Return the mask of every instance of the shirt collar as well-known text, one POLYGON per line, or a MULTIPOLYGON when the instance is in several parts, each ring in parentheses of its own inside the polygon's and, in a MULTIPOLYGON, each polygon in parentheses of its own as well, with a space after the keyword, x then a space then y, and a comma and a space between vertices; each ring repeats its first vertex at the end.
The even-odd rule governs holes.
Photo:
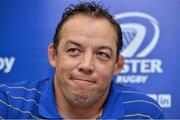
POLYGON ((44 118, 62 118, 62 115, 61 117, 58 111, 55 98, 54 85, 54 80, 48 80, 46 86, 45 84, 44 89, 43 91, 40 99, 39 110, 39 114, 44 118))
POLYGON ((118 88, 112 80, 112 82, 108 97, 103 106, 103 108, 102 115, 98 118, 109 119, 119 119, 124 117, 124 112, 123 97, 121 92, 118 88))

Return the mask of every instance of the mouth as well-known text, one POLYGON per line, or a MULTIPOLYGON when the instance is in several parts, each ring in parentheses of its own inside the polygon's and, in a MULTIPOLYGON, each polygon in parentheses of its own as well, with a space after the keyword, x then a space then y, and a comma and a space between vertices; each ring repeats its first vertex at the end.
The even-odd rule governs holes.
POLYGON ((91 85, 96 83, 96 81, 90 79, 84 78, 74 77, 69 78, 74 82, 79 85, 86 86, 91 85))

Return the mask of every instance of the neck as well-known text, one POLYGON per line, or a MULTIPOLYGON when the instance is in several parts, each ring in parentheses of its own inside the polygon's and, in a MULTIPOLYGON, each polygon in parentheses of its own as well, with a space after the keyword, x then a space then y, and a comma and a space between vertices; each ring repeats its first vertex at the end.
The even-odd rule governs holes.
POLYGON ((67 109, 61 109, 59 106, 59 110, 64 118, 71 119, 96 119, 98 117, 101 110, 102 109, 97 109, 96 107, 96 111, 94 108, 81 108, 71 107, 67 109))

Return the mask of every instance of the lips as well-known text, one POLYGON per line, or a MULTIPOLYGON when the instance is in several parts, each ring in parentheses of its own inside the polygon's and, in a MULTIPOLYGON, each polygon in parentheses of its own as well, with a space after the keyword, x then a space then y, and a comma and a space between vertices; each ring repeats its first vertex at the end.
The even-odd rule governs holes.
POLYGON ((76 77, 70 77, 71 80, 77 84, 85 86, 83 85, 91 85, 96 83, 97 82, 93 80, 88 78, 76 77))

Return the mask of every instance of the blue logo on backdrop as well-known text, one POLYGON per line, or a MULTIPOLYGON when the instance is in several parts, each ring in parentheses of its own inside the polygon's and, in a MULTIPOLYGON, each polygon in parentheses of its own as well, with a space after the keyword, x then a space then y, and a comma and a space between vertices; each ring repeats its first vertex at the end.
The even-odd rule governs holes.
MULTIPOLYGON (((116 81, 117 84, 126 83, 134 83, 132 84, 138 83, 138 84, 147 82, 149 75, 155 74, 159 74, 163 73, 162 64, 162 60, 157 58, 150 59, 146 57, 155 49, 159 39, 160 33, 159 25, 157 20, 151 16, 145 13, 139 12, 126 12, 128 13, 124 13, 116 15, 115 18, 118 20, 126 20, 126 22, 125 23, 121 23, 121 27, 123 32, 123 48, 122 55, 126 58, 124 68, 121 72, 121 74, 117 76, 116 81), (136 20, 144 19, 147 22, 145 23, 137 21, 127 21, 130 19, 132 20, 133 17, 136 20), (154 34, 151 34, 151 30, 152 32, 154 34)), ((165 108, 169 108, 171 107, 172 97, 171 99, 171 94, 146 94, 148 95, 158 102, 161 107, 165 108)))
POLYGON ((159 74, 163 73, 162 64, 162 60, 157 58, 149 59, 147 57, 154 49, 155 48, 157 44, 159 39, 160 33, 159 25, 157 20, 151 16, 145 13, 139 12, 126 12, 128 13, 124 13, 116 15, 115 18, 118 20, 127 20, 128 22, 124 23, 121 24, 122 29, 123 33, 124 49, 123 47, 122 55, 126 58, 125 61, 124 69, 121 71, 121 75, 117 76, 116 83, 146 83, 148 79, 148 75, 151 74, 159 74), (128 21, 131 19, 138 20, 142 20, 146 21, 146 24, 142 22, 136 21, 128 21), (152 32, 149 31, 151 30, 152 32))

